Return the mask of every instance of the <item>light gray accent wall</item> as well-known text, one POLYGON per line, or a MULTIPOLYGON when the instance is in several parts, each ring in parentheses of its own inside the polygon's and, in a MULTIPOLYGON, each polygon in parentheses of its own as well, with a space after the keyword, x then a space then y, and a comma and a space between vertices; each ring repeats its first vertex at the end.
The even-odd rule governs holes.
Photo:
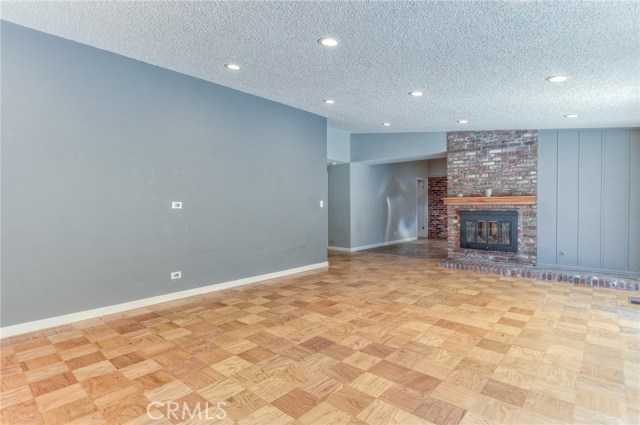
POLYGON ((578 132, 568 131, 559 131, 558 136, 558 177, 557 184, 558 188, 557 209, 557 233, 558 245, 557 264, 562 265, 573 266, 577 265, 578 252, 578 205, 579 147, 578 132))
POLYGON ((444 158, 430 159, 428 162, 429 177, 436 177, 447 176, 447 159, 445 156, 444 158))
POLYGON ((352 162, 380 163, 419 160, 444 156, 447 150, 446 133, 442 132, 434 132, 432 133, 371 133, 351 134, 351 151, 350 158, 352 162))
POLYGON ((2 71, 2 283, 1 326, 9 325, 327 261, 327 208, 319 207, 319 200, 327 200, 326 119, 290 107, 2 21, 1 27, 2 71), (183 210, 170 210, 170 201, 183 201, 183 210), (169 280, 170 271, 183 271, 181 280, 169 280))
POLYGON ((338 247, 349 248, 351 243, 350 206, 350 164, 337 164, 339 165, 328 166, 328 218, 329 246, 334 247, 338 247))
MULTIPOLYGON (((603 133, 603 208, 602 212, 604 225, 603 232, 603 268, 613 270, 628 270, 629 218, 629 192, 630 188, 629 175, 629 130, 609 130, 603 133)), ((638 188, 639 182, 635 182, 634 187, 638 188)))
POLYGON ((587 268, 597 268, 601 266, 602 250, 602 208, 598 208, 602 203, 603 188, 602 163, 602 132, 585 130, 580 133, 578 165, 579 165, 578 176, 579 187, 578 196, 578 253, 577 257, 579 266, 587 268))
POLYGON ((428 177, 428 161, 414 161, 412 162, 377 165, 371 165, 352 163, 350 167, 351 171, 351 247, 358 247, 413 237, 417 237, 417 214, 416 210, 417 194, 417 179, 428 177))
POLYGON ((630 153, 629 157, 630 173, 630 182, 629 193, 630 197, 629 220, 629 271, 640 272, 640 178, 640 129, 634 129, 630 131, 630 153))
POLYGON ((538 241, 538 265, 559 265, 579 268, 618 271, 640 271, 640 169, 640 129, 586 129, 582 130, 544 130, 539 132, 538 241))
POLYGON ((334 161, 345 162, 350 162, 350 133, 327 126, 327 159, 334 161))
POLYGON ((557 264, 557 227, 558 189, 558 131, 538 131, 538 194, 537 198, 538 224, 538 251, 537 256, 539 264, 557 264))

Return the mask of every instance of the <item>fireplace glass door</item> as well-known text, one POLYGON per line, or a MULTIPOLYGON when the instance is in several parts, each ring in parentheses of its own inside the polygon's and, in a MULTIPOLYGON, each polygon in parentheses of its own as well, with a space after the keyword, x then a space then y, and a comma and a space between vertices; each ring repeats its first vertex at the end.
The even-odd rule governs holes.
POLYGON ((517 252, 517 211, 460 211, 461 222, 460 243, 462 248, 467 248, 513 252, 517 252))

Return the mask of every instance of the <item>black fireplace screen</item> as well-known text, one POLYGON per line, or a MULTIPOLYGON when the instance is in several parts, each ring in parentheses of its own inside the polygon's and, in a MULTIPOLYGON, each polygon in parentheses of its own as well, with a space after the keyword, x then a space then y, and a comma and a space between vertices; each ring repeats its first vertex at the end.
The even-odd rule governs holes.
POLYGON ((517 252, 517 211, 460 211, 460 247, 465 248, 510 252, 517 252))

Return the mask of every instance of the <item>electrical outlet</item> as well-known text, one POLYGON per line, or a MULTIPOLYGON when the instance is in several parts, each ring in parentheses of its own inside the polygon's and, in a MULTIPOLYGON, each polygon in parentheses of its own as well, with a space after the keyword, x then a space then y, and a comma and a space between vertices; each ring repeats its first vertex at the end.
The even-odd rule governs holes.
POLYGON ((171 208, 174 209, 182 209, 182 202, 175 201, 171 203, 171 208))
POLYGON ((323 208, 324 206, 324 201, 322 200, 320 200, 319 205, 320 203, 320 208, 323 208))
POLYGON ((176 279, 180 279, 181 277, 181 271, 177 271, 175 272, 171 272, 170 277, 172 280, 176 279))

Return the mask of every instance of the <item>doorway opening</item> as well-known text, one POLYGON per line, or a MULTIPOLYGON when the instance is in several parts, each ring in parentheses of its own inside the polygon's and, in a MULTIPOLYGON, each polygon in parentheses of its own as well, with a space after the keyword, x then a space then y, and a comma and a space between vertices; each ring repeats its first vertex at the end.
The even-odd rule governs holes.
POLYGON ((428 187, 428 183, 426 179, 417 179, 417 200, 416 204, 417 224, 417 234, 418 238, 428 238, 428 193, 427 195, 428 187))

